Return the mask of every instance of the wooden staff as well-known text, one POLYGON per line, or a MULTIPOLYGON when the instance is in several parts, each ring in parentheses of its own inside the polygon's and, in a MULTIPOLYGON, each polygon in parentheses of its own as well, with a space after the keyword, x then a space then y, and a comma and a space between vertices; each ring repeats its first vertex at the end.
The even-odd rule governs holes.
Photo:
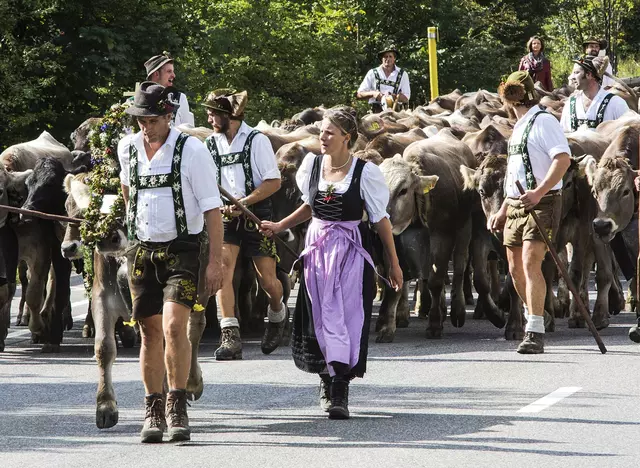
POLYGON ((0 205, 0 209, 15 213, 27 215, 41 218, 49 220, 64 222, 75 224, 81 224, 83 220, 81 219, 64 216, 45 213, 37 211, 14 207, 4 205, 0 205))
MULTIPOLYGON (((607 350, 601 338, 590 317, 589 312, 571 279, 564 265, 558 255, 553 245, 547 236, 544 228, 533 208, 529 213, 532 217, 541 234, 543 239, 557 266, 561 275, 564 279, 578 305, 578 309, 579 309, 602 354, 605 354, 607 350)), ((519 181, 516 181, 517 188, 523 196, 525 191, 519 181)))
MULTIPOLYGON (((246 217, 250 219, 256 223, 259 228, 262 224, 262 221, 252 212, 244 205, 242 204, 234 197, 220 185, 218 183, 218 186, 220 193, 238 208, 246 217)), ((272 238, 290 253, 297 260, 299 255, 282 239, 276 235, 272 236, 272 238)))

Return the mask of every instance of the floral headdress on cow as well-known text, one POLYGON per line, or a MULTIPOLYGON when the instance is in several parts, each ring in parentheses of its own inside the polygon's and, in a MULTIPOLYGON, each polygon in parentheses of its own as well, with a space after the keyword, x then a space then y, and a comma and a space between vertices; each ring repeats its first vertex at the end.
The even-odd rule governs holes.
POLYGON ((511 105, 527 105, 539 102, 539 97, 535 89, 533 80, 527 71, 517 71, 508 76, 506 80, 501 83, 498 89, 499 95, 511 105))

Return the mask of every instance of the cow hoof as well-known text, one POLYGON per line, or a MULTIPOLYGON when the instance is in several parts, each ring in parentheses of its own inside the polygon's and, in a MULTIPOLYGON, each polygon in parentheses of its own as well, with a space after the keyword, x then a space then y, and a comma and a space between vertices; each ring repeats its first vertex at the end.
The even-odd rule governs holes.
POLYGON ((198 400, 202 396, 204 389, 203 379, 200 371, 199 375, 194 377, 190 376, 187 385, 187 394, 190 400, 198 400))
POLYGON ((5 348, 5 344, 4 340, 0 340, 0 352, 4 352, 5 348))
POLYGON ((483 308, 484 314, 491 324, 495 326, 496 328, 501 329, 506 326, 506 321, 505 314, 497 307, 491 307, 487 305, 487 307, 483 308))
POLYGON ((628 335, 630 340, 636 343, 640 343, 640 330, 639 326, 634 326, 629 329, 628 335))
POLYGON ((466 318, 466 311, 464 307, 452 307, 450 316, 451 322, 454 327, 459 328, 463 326, 465 322, 466 318))
POLYGON ((423 312, 419 312, 418 315, 418 319, 425 320, 428 318, 428 313, 423 312))
POLYGON ((93 338, 94 336, 94 330, 88 325, 84 325, 82 331, 82 337, 85 338, 93 338))
POLYGON ((25 320, 21 318, 22 319, 17 320, 16 322, 16 326, 20 326, 24 327, 28 326, 28 324, 25 320))
POLYGON ((70 316, 69 316, 65 318, 65 330, 67 331, 72 330, 73 326, 73 318, 70 316))
POLYGON ((601 330, 608 327, 610 323, 610 322, 609 318, 604 318, 606 319, 598 320, 599 319, 594 320, 594 325, 597 330, 601 330))
POLYGON ((426 331, 426 338, 429 339, 441 339, 443 334, 443 330, 442 328, 436 329, 427 328, 426 331))
POLYGON ((34 344, 40 344, 42 341, 42 337, 38 334, 32 333, 31 339, 31 343, 34 344))
POLYGON ((118 422, 118 412, 117 405, 115 401, 112 401, 99 404, 96 410, 96 424, 98 428, 102 429, 106 429, 115 426, 118 422))
POLYGON ((572 329, 581 328, 585 328, 586 324, 585 320, 577 318, 571 318, 571 316, 568 320, 568 328, 572 329))
POLYGON ((376 343, 389 343, 393 342, 395 335, 395 331, 385 327, 381 329, 376 338, 376 343))
POLYGON ((118 334, 123 347, 126 348, 133 348, 137 340, 137 336, 135 331, 133 327, 128 326, 124 326, 119 330, 118 334))
POLYGON ((409 321, 407 318, 403 318, 401 319, 397 319, 396 322, 396 328, 408 328, 409 326, 409 321))
POLYGON ((59 344, 57 344, 45 343, 41 349, 41 353, 46 354, 56 354, 60 353, 61 348, 59 344))
POLYGON ((551 314, 545 311, 544 316, 544 320, 545 332, 548 333, 555 332, 555 323, 554 316, 551 314))
POLYGON ((521 329, 511 329, 507 328, 506 330, 505 328, 505 339, 508 341, 523 341, 525 332, 521 329))
POLYGON ((386 320, 381 320, 382 317, 378 317, 380 318, 376 321, 375 328, 375 332, 379 332, 385 325, 386 320))

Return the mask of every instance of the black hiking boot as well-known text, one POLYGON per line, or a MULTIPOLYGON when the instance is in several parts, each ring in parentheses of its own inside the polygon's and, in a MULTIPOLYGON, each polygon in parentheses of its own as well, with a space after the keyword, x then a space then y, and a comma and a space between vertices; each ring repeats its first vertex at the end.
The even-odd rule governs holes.
POLYGON ((329 419, 349 419, 348 400, 348 390, 349 382, 344 376, 335 376, 332 380, 330 389, 331 399, 331 406, 329 409, 329 419))
POLYGON ((141 443, 161 443, 163 438, 163 434, 167 427, 164 408, 164 399, 162 394, 155 393, 145 396, 145 419, 141 434, 141 443))
POLYGON ((288 310, 287 306, 283 304, 285 311, 285 318, 280 322, 276 323, 268 321, 265 327, 265 331, 261 343, 261 349, 264 354, 269 354, 279 347, 282 341, 284 335, 285 327, 288 322, 289 318, 288 310))
POLYGON ((539 354, 544 353, 544 333, 526 332, 523 340, 518 347, 517 352, 521 354, 539 354))
POLYGON ((239 327, 229 327, 221 329, 221 346, 215 351, 214 356, 216 360, 238 360, 242 359, 242 343, 240 335, 239 327))
POLYGON ((321 378, 320 385, 319 396, 320 408, 325 412, 329 412, 331 405, 331 396, 330 392, 331 382, 331 377, 326 374, 321 374, 320 377, 321 378))
POLYGON ((168 393, 167 397, 166 410, 168 426, 169 442, 186 441, 190 440, 190 436, 189 419, 187 413, 187 395, 186 390, 173 390, 168 393))

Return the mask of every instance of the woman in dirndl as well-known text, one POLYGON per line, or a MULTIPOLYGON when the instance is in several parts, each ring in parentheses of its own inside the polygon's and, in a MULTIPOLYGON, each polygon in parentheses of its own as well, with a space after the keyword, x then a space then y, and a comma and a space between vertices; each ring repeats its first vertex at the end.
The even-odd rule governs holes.
POLYGON ((292 214, 278 222, 262 222, 262 230, 267 235, 273 235, 311 219, 307 232, 305 248, 300 255, 303 271, 294 316, 292 347, 294 362, 302 371, 320 374, 320 405, 329 415, 329 419, 349 419, 348 386, 351 379, 364 376, 366 368, 368 341, 374 289, 374 267, 371 255, 372 238, 371 227, 377 231, 385 251, 391 286, 398 290, 402 287, 403 279, 395 249, 391 226, 386 212, 389 196, 388 188, 378 166, 354 157, 350 151, 359 135, 355 109, 343 107, 328 110, 324 116, 321 128, 321 155, 308 154, 297 171, 296 182, 302 194, 303 205, 292 214))

